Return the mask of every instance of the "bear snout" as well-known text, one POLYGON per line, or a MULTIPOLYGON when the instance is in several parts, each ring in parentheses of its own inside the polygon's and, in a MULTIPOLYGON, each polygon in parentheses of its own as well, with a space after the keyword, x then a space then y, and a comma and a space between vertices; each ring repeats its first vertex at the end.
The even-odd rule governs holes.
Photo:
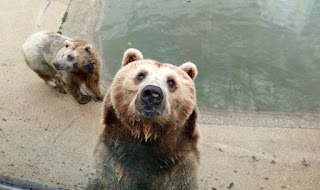
POLYGON ((163 93, 160 87, 152 85, 148 85, 142 89, 141 96, 141 100, 146 106, 146 108, 152 108, 154 106, 160 105, 163 99, 163 93))
POLYGON ((163 114, 163 110, 165 107, 163 104, 164 95, 160 87, 153 85, 147 85, 141 90, 140 94, 136 100, 136 108, 143 116, 148 117, 152 117, 159 116, 163 114))
POLYGON ((53 62, 54 67, 58 70, 63 70, 63 68, 59 62, 53 62))

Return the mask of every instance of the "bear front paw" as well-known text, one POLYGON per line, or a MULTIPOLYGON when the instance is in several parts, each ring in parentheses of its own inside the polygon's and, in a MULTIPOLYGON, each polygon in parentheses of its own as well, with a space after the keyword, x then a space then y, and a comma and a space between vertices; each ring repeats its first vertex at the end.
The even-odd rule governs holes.
POLYGON ((58 84, 57 84, 55 88, 57 91, 63 94, 66 94, 67 93, 65 89, 64 89, 62 85, 58 84))
POLYGON ((79 98, 77 100, 79 104, 84 104, 88 103, 91 99, 91 97, 86 95, 84 95, 79 98))

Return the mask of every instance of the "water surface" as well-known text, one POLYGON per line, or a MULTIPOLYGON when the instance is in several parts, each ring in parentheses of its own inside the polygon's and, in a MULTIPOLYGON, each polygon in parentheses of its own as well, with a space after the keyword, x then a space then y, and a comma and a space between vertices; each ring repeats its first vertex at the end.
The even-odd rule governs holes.
POLYGON ((123 52, 128 48, 133 47, 141 50, 145 58, 149 58, 178 65, 190 61, 197 65, 199 74, 195 82, 199 106, 203 108, 228 111, 245 111, 319 113, 320 107, 320 2, 313 0, 252 0, 248 1, 220 0, 163 1, 149 0, 132 1, 116 0, 108 0, 104 7, 104 16, 99 34, 102 47, 104 63, 104 72, 111 79, 119 68, 123 52))

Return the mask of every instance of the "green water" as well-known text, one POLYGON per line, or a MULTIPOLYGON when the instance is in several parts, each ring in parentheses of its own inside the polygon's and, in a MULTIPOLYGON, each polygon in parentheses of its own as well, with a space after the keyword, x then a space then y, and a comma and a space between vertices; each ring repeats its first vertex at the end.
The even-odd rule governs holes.
POLYGON ((199 106, 203 108, 231 111, 246 111, 316 113, 320 113, 320 2, 315 0, 259 0, 255 1, 235 0, 204 0, 176 1, 142 0, 138 1, 108 0, 104 6, 103 18, 101 28, 98 32, 103 54, 104 66, 104 73, 111 78, 119 68, 123 52, 128 48, 133 47, 141 50, 145 58, 151 58, 163 62, 167 62, 177 65, 190 61, 196 64, 200 74, 195 81, 199 106))

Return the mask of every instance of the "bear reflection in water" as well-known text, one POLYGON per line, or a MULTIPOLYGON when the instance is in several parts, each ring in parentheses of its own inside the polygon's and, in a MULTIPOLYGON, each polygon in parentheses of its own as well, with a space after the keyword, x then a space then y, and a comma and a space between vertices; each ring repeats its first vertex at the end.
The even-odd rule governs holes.
POLYGON ((105 127, 101 135, 95 150, 95 169, 96 175, 95 179, 90 179, 86 189, 140 189, 197 189, 197 174, 199 162, 199 152, 197 147, 199 136, 198 130, 196 125, 198 113, 194 80, 197 75, 197 68, 192 62, 185 63, 178 67, 170 64, 160 63, 154 60, 144 59, 140 51, 133 49, 128 49, 124 54, 121 68, 117 73, 104 99, 103 106, 103 116, 102 121, 105 127))

